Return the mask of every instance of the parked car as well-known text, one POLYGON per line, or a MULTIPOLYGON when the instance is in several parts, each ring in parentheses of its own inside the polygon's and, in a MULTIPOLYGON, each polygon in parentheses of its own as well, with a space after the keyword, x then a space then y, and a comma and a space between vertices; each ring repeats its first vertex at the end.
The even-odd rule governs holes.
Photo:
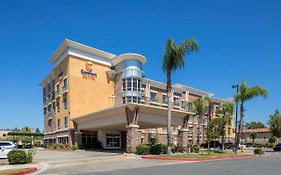
POLYGON ((224 146, 225 149, 234 149, 235 145, 235 143, 231 142, 226 142, 224 146))
MULTIPOLYGON (((222 144, 218 141, 211 141, 210 144, 210 148, 220 148, 221 149, 222 148, 222 144)), ((207 148, 208 148, 208 143, 204 143, 200 145, 200 147, 207 148)))
POLYGON ((281 143, 278 144, 274 147, 273 148, 274 151, 281 151, 281 143))
POLYGON ((16 146, 13 142, 9 141, 0 141, 0 158, 7 158, 7 155, 10 151, 15 149, 16 147, 16 146))

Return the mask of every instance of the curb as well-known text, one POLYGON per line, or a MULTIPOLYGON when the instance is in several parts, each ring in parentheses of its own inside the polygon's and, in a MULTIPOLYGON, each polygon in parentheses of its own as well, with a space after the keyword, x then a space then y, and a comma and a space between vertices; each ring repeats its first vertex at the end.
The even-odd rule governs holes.
POLYGON ((245 155, 243 156, 230 156, 220 157, 214 158, 216 157, 210 158, 180 158, 166 157, 150 156, 142 156, 140 157, 144 159, 161 160, 165 160, 182 161, 199 162, 207 161, 222 160, 228 159, 232 159, 247 158, 256 156, 254 155, 245 155))
POLYGON ((14 173, 9 173, 5 175, 24 175, 33 173, 37 171, 37 168, 29 168, 29 169, 21 171, 22 172, 14 173))

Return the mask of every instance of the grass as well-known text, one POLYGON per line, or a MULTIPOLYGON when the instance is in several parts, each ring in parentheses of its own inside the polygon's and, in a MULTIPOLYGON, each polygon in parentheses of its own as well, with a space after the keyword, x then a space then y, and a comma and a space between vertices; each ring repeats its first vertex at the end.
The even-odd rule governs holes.
POLYGON ((246 154, 235 154, 232 152, 224 151, 226 152, 215 152, 211 151, 208 155, 208 152, 206 151, 202 151, 204 152, 196 153, 188 153, 190 154, 183 153, 175 154, 170 156, 166 155, 161 155, 159 156, 164 157, 181 158, 218 158, 228 156, 242 156, 246 154))
POLYGON ((7 175, 13 173, 18 173, 26 170, 30 168, 22 168, 20 169, 11 169, 0 171, 0 175, 7 175))
POLYGON ((0 162, 0 166, 3 165, 8 165, 9 163, 2 162, 1 164, 0 162))

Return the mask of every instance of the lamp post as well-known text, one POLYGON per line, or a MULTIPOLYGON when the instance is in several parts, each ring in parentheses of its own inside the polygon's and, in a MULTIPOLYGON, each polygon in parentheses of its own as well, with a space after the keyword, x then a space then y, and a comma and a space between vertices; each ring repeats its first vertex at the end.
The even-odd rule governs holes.
MULTIPOLYGON (((238 101, 236 101, 236 105, 235 120, 235 146, 234 150, 235 154, 237 153, 238 143, 237 138, 238 140, 237 135, 237 127, 238 113, 238 101)), ((232 85, 232 88, 236 88, 236 96, 239 92, 239 86, 237 83, 236 85, 232 85)))

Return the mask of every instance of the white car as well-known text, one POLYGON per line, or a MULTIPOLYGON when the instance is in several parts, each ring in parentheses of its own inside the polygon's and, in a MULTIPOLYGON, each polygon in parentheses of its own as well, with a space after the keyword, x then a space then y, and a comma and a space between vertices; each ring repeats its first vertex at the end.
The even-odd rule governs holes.
POLYGON ((10 151, 15 149, 16 147, 16 146, 13 142, 9 141, 0 141, 0 158, 7 158, 7 155, 10 151))

